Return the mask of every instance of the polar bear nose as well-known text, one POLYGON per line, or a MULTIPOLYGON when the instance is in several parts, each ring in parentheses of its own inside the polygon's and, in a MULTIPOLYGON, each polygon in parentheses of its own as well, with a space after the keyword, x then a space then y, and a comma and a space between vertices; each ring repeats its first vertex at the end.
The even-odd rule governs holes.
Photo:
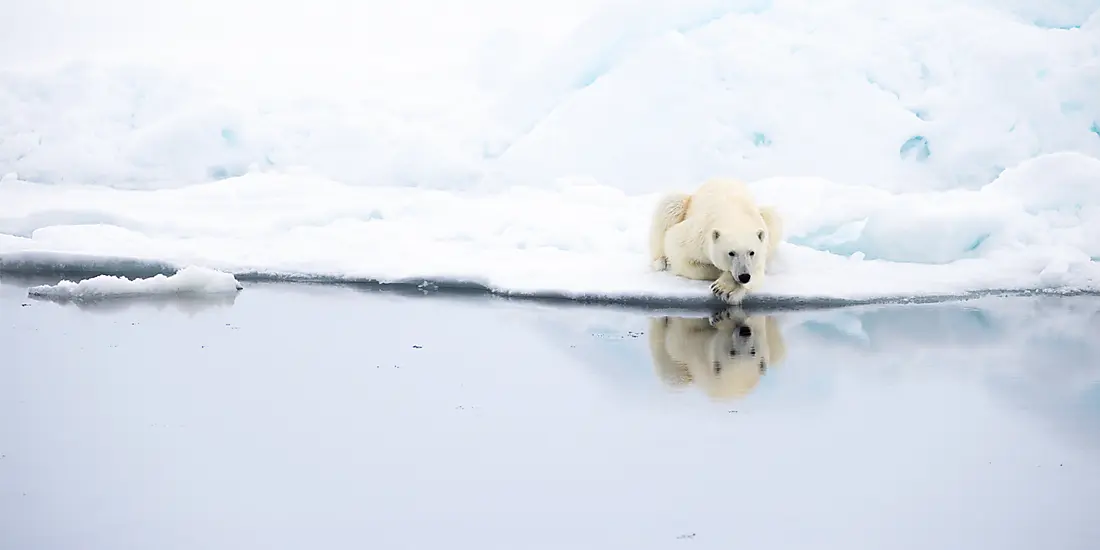
POLYGON ((751 337, 752 333, 752 329, 748 326, 741 326, 738 332, 739 336, 744 337, 751 337))
POLYGON ((750 281, 751 277, 750 274, 747 273, 738 275, 738 281, 742 284, 746 284, 750 281))

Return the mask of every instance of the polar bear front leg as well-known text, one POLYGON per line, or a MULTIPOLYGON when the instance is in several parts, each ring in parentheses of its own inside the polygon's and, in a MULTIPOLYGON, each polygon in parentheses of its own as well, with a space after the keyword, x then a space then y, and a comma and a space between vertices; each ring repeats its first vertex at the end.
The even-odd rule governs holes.
POLYGON ((717 296, 728 304, 735 305, 740 304, 744 297, 747 293, 747 289, 742 285, 734 280, 731 272, 723 272, 710 286, 711 291, 717 296))

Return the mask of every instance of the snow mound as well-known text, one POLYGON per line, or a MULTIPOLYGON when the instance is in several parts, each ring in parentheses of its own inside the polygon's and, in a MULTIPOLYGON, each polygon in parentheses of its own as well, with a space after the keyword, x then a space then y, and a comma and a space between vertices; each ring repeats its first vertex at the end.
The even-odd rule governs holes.
MULTIPOLYGON (((0 72, 0 173, 15 172, 27 180, 49 183, 74 182, 132 188, 174 187, 242 175, 252 169, 302 170, 356 184, 377 183, 462 188, 476 178, 478 165, 464 132, 456 128, 464 115, 426 107, 402 106, 353 91, 323 93, 307 89, 278 93, 234 83, 215 73, 195 73, 195 69, 149 68, 139 64, 73 63, 54 70, 0 72)), ((280 81, 269 85, 285 91, 280 81)))
MULTIPOLYGON (((10 180, 0 183, 0 269, 74 268, 90 261, 103 265, 203 265, 242 276, 295 277, 342 281, 468 286, 511 295, 642 301, 713 301, 705 283, 650 271, 645 242, 651 213, 659 194, 631 194, 588 180, 565 180, 552 187, 516 187, 497 192, 475 194, 396 187, 355 187, 319 178, 255 173, 214 183, 153 191, 116 190, 95 186, 54 186, 10 180)), ((771 275, 757 298, 799 301, 874 300, 961 296, 994 291, 1100 292, 1100 160, 1072 152, 1029 160, 981 189, 898 193, 815 178, 766 178, 749 184, 760 203, 777 205, 788 231, 771 275), (1061 190, 1055 196, 1041 190, 1054 186, 1061 190)))
POLYGON ((1100 157, 1100 43, 1100 15, 1100 5, 1093 0, 1044 3, 984 0, 900 2, 873 0, 775 0, 770 2, 693 0, 672 10, 667 2, 626 3, 631 16, 614 12, 596 28, 581 28, 558 54, 532 70, 495 105, 500 119, 516 122, 495 146, 498 156, 486 169, 496 182, 529 183, 582 174, 633 192, 657 191, 720 173, 734 173, 751 180, 774 176, 811 176, 893 190, 977 188, 993 180, 1005 168, 1042 154, 1073 151, 1100 157), (531 90, 554 94, 551 101, 531 90), (662 16, 667 9, 679 17, 662 16))
MULTIPOLYGON (((0 35, 0 173, 17 172, 27 181, 155 188, 222 180, 256 169, 300 170, 348 184, 466 189, 512 185, 550 185, 560 177, 587 176, 631 193, 654 192, 724 172, 747 178, 810 176, 892 190, 979 188, 1010 166, 1041 155, 1067 150, 1100 157, 1100 7, 1095 0, 926 0, 914 3, 873 0, 570 0, 570 8, 540 2, 518 9, 484 0, 457 6, 435 0, 416 0, 417 8, 328 1, 306 10, 250 0, 205 1, 157 20, 181 19, 183 28, 143 32, 119 48, 130 56, 75 56, 69 63, 15 67, 4 58, 33 57, 37 46, 64 44, 57 29, 77 37, 108 23, 136 33, 103 7, 52 10, 27 3, 19 29, 0 35), (596 12, 561 40, 536 37, 549 22, 554 11, 596 12), (494 19, 503 12, 529 12, 525 30, 494 19), (456 17, 464 26, 423 20, 420 9, 456 17), (186 40, 213 30, 225 41, 186 40), (263 25, 232 25, 259 13, 263 25)), ((144 3, 120 0, 150 13, 144 3)))
POLYGON ((30 288, 27 293, 31 296, 59 300, 91 300, 116 297, 148 296, 234 293, 242 288, 233 275, 197 266, 189 266, 170 276, 159 274, 145 279, 129 279, 125 277, 102 275, 76 282, 63 280, 54 285, 43 285, 30 288))

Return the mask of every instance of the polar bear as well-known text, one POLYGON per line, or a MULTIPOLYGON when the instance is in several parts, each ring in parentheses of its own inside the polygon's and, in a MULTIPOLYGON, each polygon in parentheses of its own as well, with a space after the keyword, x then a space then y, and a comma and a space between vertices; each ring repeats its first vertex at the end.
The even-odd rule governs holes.
POLYGON ((655 317, 650 320, 649 341, 652 360, 661 379, 670 386, 680 386, 695 383, 711 398, 721 400, 743 397, 751 393, 768 370, 783 361, 786 356, 785 343, 776 320, 770 316, 748 316, 738 308, 731 307, 710 318, 690 317, 655 317))
POLYGON ((782 238, 782 219, 773 207, 758 207, 744 183, 737 180, 715 178, 704 182, 693 194, 673 193, 663 196, 654 211, 650 231, 650 250, 652 267, 657 271, 667 270, 685 278, 714 281, 710 287, 714 294, 729 304, 739 304, 747 293, 761 286, 770 260, 782 238))

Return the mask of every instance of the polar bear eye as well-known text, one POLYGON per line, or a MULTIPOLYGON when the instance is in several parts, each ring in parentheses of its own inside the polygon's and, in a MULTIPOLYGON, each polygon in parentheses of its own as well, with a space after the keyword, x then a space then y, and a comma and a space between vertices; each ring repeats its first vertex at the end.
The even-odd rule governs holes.
POLYGON ((755 256, 755 251, 749 251, 748 255, 751 256, 749 257, 755 256))
POLYGON ((756 350, 755 348, 751 348, 750 351, 750 355, 754 357, 756 356, 756 350))
POLYGON ((730 257, 734 257, 738 254, 734 251, 729 251, 728 254, 730 257))
POLYGON ((757 234, 759 240, 762 241, 764 240, 765 233, 763 230, 759 230, 757 234))
POLYGON ((712 232, 712 236, 713 240, 718 240, 720 236, 720 232, 717 230, 713 230, 712 232))

